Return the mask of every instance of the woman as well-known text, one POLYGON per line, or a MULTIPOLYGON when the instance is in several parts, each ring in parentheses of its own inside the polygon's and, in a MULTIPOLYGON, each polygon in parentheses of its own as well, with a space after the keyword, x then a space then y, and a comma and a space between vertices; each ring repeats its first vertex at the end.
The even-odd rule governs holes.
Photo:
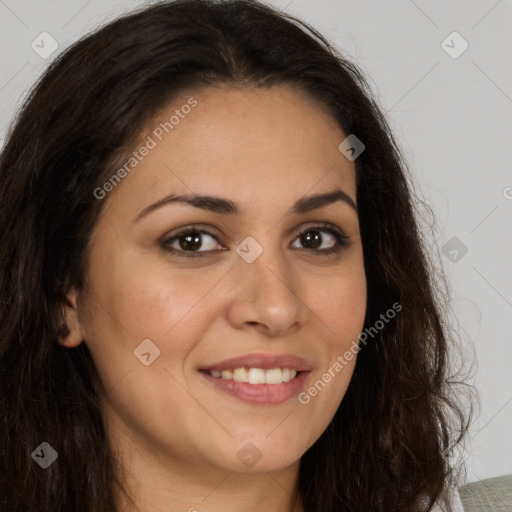
POLYGON ((430 263, 417 227, 405 163, 362 74, 307 25, 258 3, 242 1, 179 0, 161 3, 120 18, 71 46, 51 65, 30 96, 11 131, 0 161, 1 235, 1 452, 0 505, 6 511, 111 511, 252 510, 307 512, 449 510, 443 499, 457 480, 445 454, 466 433, 467 418, 448 384, 448 333, 430 263))

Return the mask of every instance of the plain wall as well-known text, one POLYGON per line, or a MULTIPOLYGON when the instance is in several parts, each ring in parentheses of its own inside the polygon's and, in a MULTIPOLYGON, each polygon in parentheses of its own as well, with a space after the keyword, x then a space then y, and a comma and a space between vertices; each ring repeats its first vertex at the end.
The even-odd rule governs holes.
MULTIPOLYGON (((437 2, 405 0, 389 2, 350 0, 274 0, 267 3, 284 9, 314 26, 361 68, 368 78, 403 150, 418 188, 417 193, 432 209, 436 218, 436 231, 425 235, 437 245, 453 294, 453 305, 468 362, 475 353, 476 363, 474 381, 480 394, 481 410, 472 427, 468 445, 467 480, 471 481, 512 473, 512 186, 512 29, 512 4, 511 0, 437 2), (466 40, 468 48, 458 56, 466 40)), ((90 30, 133 8, 154 2, 100 0, 59 0, 55 1, 5 0, 0 3, 0 140, 29 89, 48 64, 57 54, 90 30), (30 46, 42 32, 47 32, 58 42, 59 48, 47 58, 40 57, 30 46)))

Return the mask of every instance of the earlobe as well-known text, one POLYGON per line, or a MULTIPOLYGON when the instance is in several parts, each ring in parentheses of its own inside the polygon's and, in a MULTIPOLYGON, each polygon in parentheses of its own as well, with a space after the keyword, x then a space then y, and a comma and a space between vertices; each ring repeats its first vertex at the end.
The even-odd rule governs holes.
POLYGON ((78 315, 77 298, 77 294, 75 290, 73 290, 66 295, 65 299, 62 303, 63 323, 59 329, 57 334, 59 338, 59 343, 64 346, 70 348, 78 347, 83 340, 83 335, 78 315))

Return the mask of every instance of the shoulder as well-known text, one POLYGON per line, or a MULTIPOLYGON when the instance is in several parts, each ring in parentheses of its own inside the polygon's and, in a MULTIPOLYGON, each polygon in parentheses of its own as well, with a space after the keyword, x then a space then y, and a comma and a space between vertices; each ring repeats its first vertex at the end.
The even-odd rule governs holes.
POLYGON ((432 510, 432 512, 464 512, 464 510, 460 498, 458 490, 454 489, 447 493, 444 499, 438 502, 432 510))

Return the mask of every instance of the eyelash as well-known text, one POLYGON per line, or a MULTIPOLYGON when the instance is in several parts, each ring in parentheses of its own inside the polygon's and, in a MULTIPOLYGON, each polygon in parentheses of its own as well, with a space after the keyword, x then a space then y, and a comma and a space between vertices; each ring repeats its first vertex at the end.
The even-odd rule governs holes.
MULTIPOLYGON (((303 249, 307 251, 317 253, 321 256, 327 256, 339 252, 351 244, 346 241, 349 237, 333 224, 329 223, 324 223, 317 225, 309 226, 305 228, 298 234, 296 238, 310 231, 321 231, 326 232, 334 236, 336 243, 334 247, 327 249, 316 250, 312 249, 303 249)), ((203 257, 216 251, 187 251, 170 247, 168 245, 178 239, 182 236, 190 234, 206 234, 212 237, 218 241, 216 235, 206 230, 191 226, 179 232, 171 237, 166 239, 161 242, 161 247, 167 251, 176 254, 180 257, 190 258, 199 257, 203 257)))

